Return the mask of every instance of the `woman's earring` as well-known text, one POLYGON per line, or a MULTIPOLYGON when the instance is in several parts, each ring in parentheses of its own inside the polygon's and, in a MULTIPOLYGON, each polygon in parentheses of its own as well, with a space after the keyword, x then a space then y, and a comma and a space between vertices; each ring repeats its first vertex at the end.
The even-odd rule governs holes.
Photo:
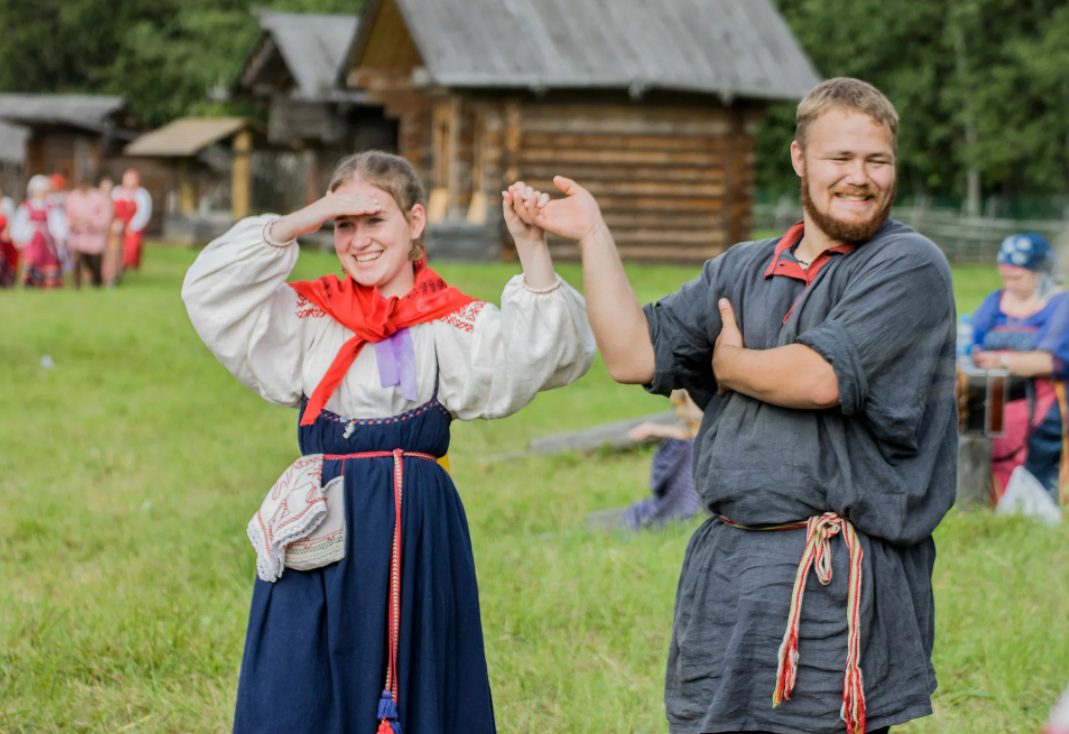
POLYGON ((408 254, 408 259, 413 262, 417 262, 423 258, 424 254, 424 249, 418 239, 414 239, 412 243, 410 251, 408 254))

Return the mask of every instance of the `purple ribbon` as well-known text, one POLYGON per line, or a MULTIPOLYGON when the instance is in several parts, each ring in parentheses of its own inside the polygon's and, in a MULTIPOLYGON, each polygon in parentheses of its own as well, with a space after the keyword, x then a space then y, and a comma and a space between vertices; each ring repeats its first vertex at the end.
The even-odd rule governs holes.
POLYGON ((414 348, 409 330, 406 328, 375 344, 376 354, 381 386, 386 387, 400 385, 403 397, 408 401, 415 402, 418 397, 414 348))

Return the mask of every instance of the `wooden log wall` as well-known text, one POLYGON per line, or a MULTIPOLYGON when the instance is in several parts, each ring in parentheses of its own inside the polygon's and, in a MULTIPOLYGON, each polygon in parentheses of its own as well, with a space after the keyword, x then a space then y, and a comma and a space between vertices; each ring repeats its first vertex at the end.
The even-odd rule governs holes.
MULTIPOLYGON (((588 188, 598 199, 622 256, 634 260, 698 262, 714 257, 748 235, 752 215, 753 143, 739 111, 723 109, 678 109, 599 105, 558 105, 525 103, 518 113, 518 132, 513 128, 511 171, 531 186, 553 192, 552 175, 566 175, 588 188)), ((550 239, 555 258, 576 259, 579 253, 574 244, 550 239)))

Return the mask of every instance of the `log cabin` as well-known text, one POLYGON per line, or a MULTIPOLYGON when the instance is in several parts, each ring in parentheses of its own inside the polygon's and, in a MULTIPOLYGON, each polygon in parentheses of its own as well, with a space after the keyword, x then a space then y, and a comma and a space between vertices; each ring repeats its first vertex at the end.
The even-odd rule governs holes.
MULTIPOLYGON (((123 147, 139 135, 140 126, 127 110, 124 98, 115 96, 64 94, 0 94, 0 120, 24 131, 22 164, 19 168, 19 184, 4 190, 17 201, 24 195, 24 186, 29 177, 39 174, 62 174, 70 187, 83 177, 109 176, 117 181, 125 169, 132 166, 139 167, 143 184, 157 202, 166 192, 169 169, 150 163, 139 166, 136 161, 123 157, 123 147)), ((163 217, 155 211, 147 229, 152 233, 160 232, 163 217)))
MULTIPOLYGON (((799 99, 820 80, 814 67, 769 0, 442 0, 368 0, 344 64, 344 82, 397 126, 397 151, 413 163, 429 187, 429 247, 432 254, 444 243, 468 242, 468 256, 508 255, 500 214, 500 190, 516 179, 551 192, 553 174, 572 176, 597 196, 623 257, 644 261, 701 262, 750 237, 754 186, 754 129, 769 102, 799 99)), ((573 244, 550 240, 555 256, 575 259, 579 254, 573 244)))
POLYGON ((260 27, 260 35, 226 96, 228 100, 254 102, 267 111, 268 143, 277 150, 288 150, 302 153, 305 179, 305 203, 310 203, 325 192, 335 161, 354 151, 369 148, 396 149, 396 125, 384 118, 380 107, 364 105, 364 93, 341 86, 341 68, 356 32, 358 19, 355 15, 285 13, 257 10, 255 15, 260 27))

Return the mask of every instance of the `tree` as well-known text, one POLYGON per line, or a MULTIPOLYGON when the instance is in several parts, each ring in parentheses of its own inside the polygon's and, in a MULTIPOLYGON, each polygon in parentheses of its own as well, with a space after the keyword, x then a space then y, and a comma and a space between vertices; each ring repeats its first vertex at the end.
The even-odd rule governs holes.
MULTIPOLYGON (((208 90, 217 85, 230 85, 259 33, 249 0, 41 0, 33 4, 20 0, 0 0, 0 28, 4 28, 4 41, 0 46, 0 87, 3 91, 116 94, 126 97, 131 112, 144 124, 154 128, 182 115, 233 113, 233 107, 208 101, 208 90)), ((255 6, 298 12, 358 13, 361 3, 350 0, 276 0, 255 6)))

